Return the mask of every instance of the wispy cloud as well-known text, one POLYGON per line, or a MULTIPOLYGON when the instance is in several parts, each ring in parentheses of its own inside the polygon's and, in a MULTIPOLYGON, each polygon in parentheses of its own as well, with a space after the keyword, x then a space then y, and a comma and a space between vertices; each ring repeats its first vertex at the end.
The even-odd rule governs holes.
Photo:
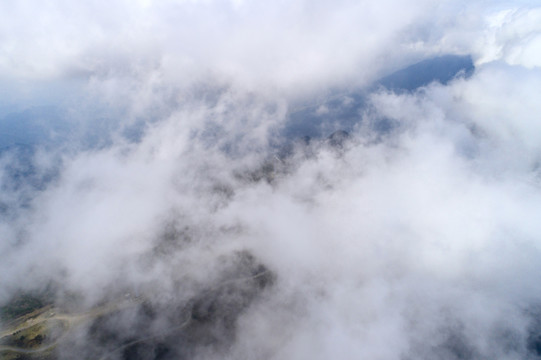
MULTIPOLYGON (((4 150, 1 179, 0 301, 5 303, 20 289, 28 291, 54 285, 58 304, 75 298, 84 309, 129 291, 145 297, 147 309, 120 314, 117 323, 97 323, 72 335, 73 348, 59 347, 59 356, 70 357, 73 351, 99 356, 114 344, 96 342, 95 331, 118 331, 120 345, 136 339, 135 327, 150 338, 160 333, 172 356, 188 356, 184 347, 193 346, 192 358, 322 359, 335 358, 520 359, 539 357, 530 344, 539 333, 537 320, 541 291, 537 275, 541 269, 539 210, 541 206, 539 92, 541 88, 539 8, 529 2, 442 2, 277 1, 269 3, 246 1, 87 2, 83 4, 58 1, 0 4, 0 76, 10 97, 0 105, 16 112, 44 103, 61 108, 73 142, 81 141, 85 131, 98 129, 89 146, 42 146, 17 168, 16 156, 4 150), (294 141, 285 153, 278 138, 294 112, 327 101, 337 107, 349 105, 361 93, 363 104, 353 114, 355 124, 337 147, 324 138, 294 141), (398 93, 369 84, 416 61, 444 54, 471 55, 476 66, 473 75, 398 93), (229 344, 218 351, 204 342, 174 339, 162 334, 180 322, 185 307, 206 297, 223 297, 214 306, 232 310, 215 328, 191 327, 190 332, 229 344), (273 276, 266 285, 251 279, 257 268, 273 276), (393 125, 381 131, 372 125, 383 120, 393 125), (225 291, 222 283, 235 284, 234 291, 225 291), (252 280, 236 284, 235 276, 252 280), (57 84, 47 95, 41 89, 57 84)), ((331 123, 338 120, 328 108, 314 106, 314 114, 331 123)), ((199 308, 193 315, 204 319, 206 312, 199 308)))

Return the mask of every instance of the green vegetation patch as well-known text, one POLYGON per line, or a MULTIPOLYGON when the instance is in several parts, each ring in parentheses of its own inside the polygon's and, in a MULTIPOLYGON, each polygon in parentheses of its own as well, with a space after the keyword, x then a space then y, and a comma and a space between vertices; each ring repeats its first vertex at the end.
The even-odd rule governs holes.
POLYGON ((8 322, 33 312, 53 303, 53 292, 51 287, 46 290, 37 292, 21 292, 12 297, 10 302, 5 305, 0 307, 0 321, 4 322, 8 322))
POLYGON ((42 308, 48 304, 43 297, 28 294, 24 294, 16 297, 10 302, 7 305, 0 307, 0 319, 3 321, 9 321, 30 313, 34 311, 42 308))
POLYGON ((10 336, 2 338, 2 345, 12 346, 12 347, 28 349, 33 348, 41 347, 46 339, 48 338, 48 329, 45 322, 39 322, 41 323, 17 331, 10 336))
POLYGON ((0 359, 5 360, 56 360, 57 358, 56 354, 52 351, 47 351, 35 353, 28 354, 15 351, 7 350, 0 350, 0 359))

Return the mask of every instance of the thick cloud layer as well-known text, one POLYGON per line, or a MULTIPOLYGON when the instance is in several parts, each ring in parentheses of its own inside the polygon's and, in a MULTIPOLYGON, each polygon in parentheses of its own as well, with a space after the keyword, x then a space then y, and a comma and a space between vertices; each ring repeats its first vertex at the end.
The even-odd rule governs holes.
POLYGON ((0 302, 4 304, 21 291, 52 290, 57 307, 79 312, 133 293, 145 304, 76 330, 57 348, 59 358, 108 356, 112 358, 291 359, 367 358, 374 359, 532 359, 539 358, 541 287, 536 275, 541 271, 540 211, 541 107, 538 96, 541 85, 540 9, 530 2, 479 2, 317 1, 258 2, 254 1, 101 2, 23 1, 0 4, 0 77, 3 81, 0 115, 4 122, 26 119, 40 125, 39 141, 20 147, 15 142, 3 145, 1 183, 0 302), (372 83, 417 61, 444 54, 471 55, 476 68, 470 77, 460 73, 447 84, 435 82, 411 91, 392 91, 372 83), (356 104, 349 132, 309 139, 283 138, 297 113, 305 113, 339 131, 340 117, 352 103, 356 104), (45 113, 44 104, 59 109, 45 113), (187 311, 193 321, 184 327, 187 311))

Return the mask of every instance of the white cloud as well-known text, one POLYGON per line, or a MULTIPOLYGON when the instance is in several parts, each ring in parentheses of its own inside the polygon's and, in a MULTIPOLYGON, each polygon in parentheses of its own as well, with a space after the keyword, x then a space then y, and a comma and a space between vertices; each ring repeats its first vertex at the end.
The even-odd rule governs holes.
MULTIPOLYGON (((224 354, 203 349, 199 358, 458 358, 525 359, 531 309, 539 306, 541 288, 536 275, 541 269, 539 166, 541 73, 538 68, 539 10, 528 5, 441 3, 421 1, 406 5, 396 1, 343 2, 168 1, 70 3, 57 1, 0 5, 0 76, 14 83, 82 79, 86 95, 70 102, 70 113, 84 112, 95 102, 120 124, 146 123, 141 140, 134 143, 114 135, 110 146, 60 155, 59 175, 43 190, 23 190, 2 194, 2 202, 15 203, 19 194, 32 194, 31 200, 1 226, 0 264, 2 301, 18 286, 31 288, 56 278, 65 289, 83 294, 89 306, 102 300, 113 289, 138 289, 154 306, 178 306, 221 277, 226 254, 246 248, 277 276, 275 283, 240 316, 235 340, 224 354), (449 52, 472 53, 478 65, 474 75, 445 84, 431 84, 415 92, 398 94, 381 90, 368 94, 366 107, 358 114, 360 123, 340 150, 314 138, 310 147, 285 160, 269 160, 273 137, 287 120, 287 110, 295 101, 336 88, 356 88, 419 58, 449 52), (272 181, 256 180, 262 164, 275 161, 272 181), (375 134, 371 125, 384 118, 396 124, 389 131, 375 134), (173 246, 163 239, 172 230, 173 246)), ((50 168, 47 155, 42 154, 41 167, 50 168)), ((323 104, 317 113, 324 118, 328 110, 323 104)), ((154 326, 172 321, 164 316, 154 326)))
POLYGON ((487 21, 488 25, 485 31, 485 38, 487 49, 480 62, 485 62, 497 60, 502 60, 512 65, 521 65, 530 68, 541 66, 541 46, 539 34, 541 30, 540 22, 541 16, 541 9, 537 8, 514 8, 499 11, 487 17, 487 21))

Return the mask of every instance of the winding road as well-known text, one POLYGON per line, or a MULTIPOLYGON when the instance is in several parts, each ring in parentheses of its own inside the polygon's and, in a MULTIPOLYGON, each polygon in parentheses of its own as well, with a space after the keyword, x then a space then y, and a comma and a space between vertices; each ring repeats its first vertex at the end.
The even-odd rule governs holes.
POLYGON ((22 323, 10 329, 0 332, 0 341, 7 337, 12 336, 18 332, 26 330, 32 327, 46 322, 57 321, 63 323, 63 332, 54 342, 30 349, 7 345, 0 345, 0 352, 7 351, 25 354, 35 354, 47 351, 55 347, 68 333, 70 328, 100 316, 104 315, 140 304, 143 300, 136 298, 128 300, 124 300, 120 302, 107 304, 93 309, 89 311, 77 314, 61 314, 51 313, 52 308, 46 308, 41 311, 37 315, 30 318, 22 323))

